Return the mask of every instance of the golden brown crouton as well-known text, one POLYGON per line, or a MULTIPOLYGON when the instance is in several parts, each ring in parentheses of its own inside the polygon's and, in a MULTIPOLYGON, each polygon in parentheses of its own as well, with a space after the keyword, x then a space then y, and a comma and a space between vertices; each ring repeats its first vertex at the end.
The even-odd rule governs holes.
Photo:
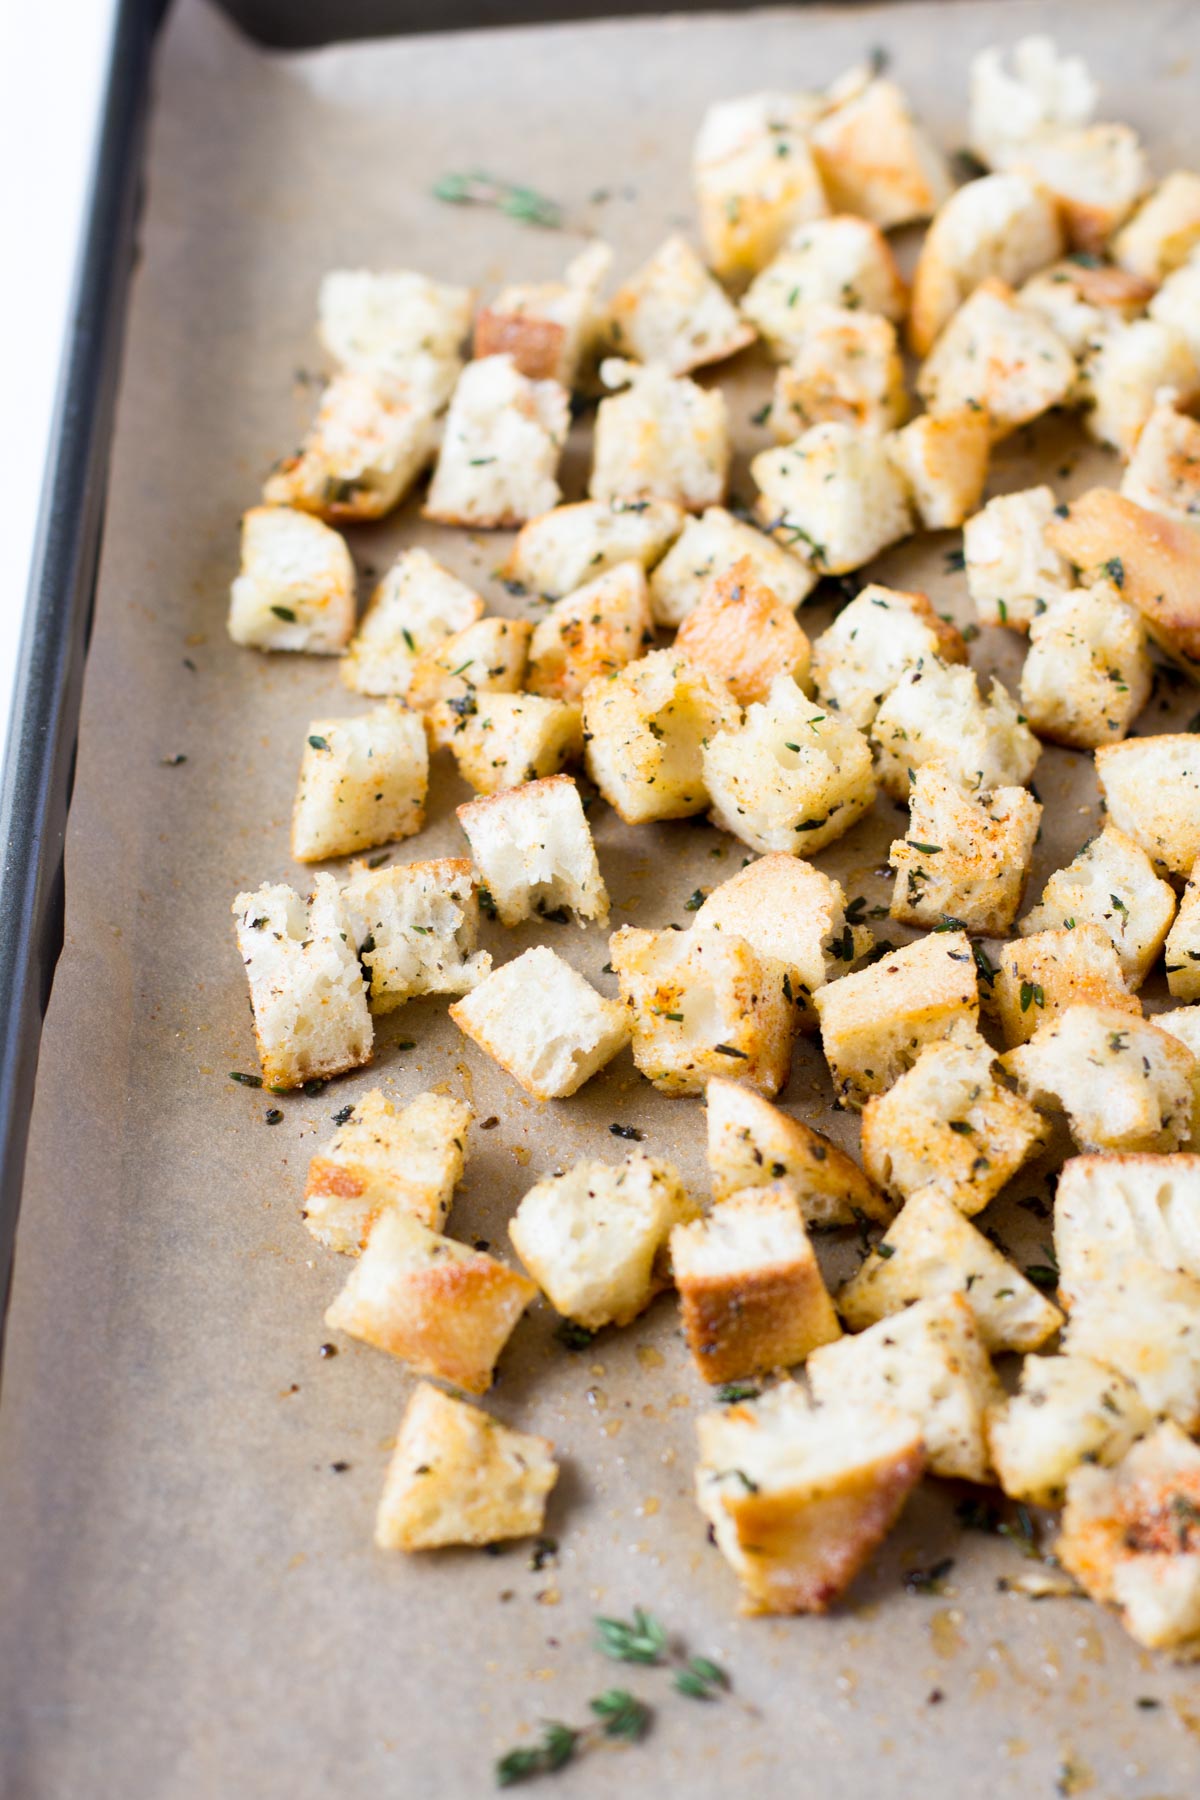
POLYGON ((885 229, 927 217, 936 210, 951 189, 945 160, 916 119, 905 94, 894 81, 870 73, 865 65, 851 70, 831 87, 826 96, 828 108, 813 129, 811 141, 824 186, 834 211, 860 215, 885 229))
POLYGON ((352 1115, 310 1162, 304 1196, 303 1216, 310 1232, 328 1248, 356 1254, 362 1247, 378 1214, 392 1207, 409 1214, 433 1231, 444 1230, 453 1191, 464 1171, 467 1127, 473 1115, 467 1101, 431 1092, 418 1095, 400 1110, 376 1088, 357 1102, 352 1115))
POLYGON ((682 622, 675 641, 675 650, 720 677, 741 705, 766 699, 776 675, 789 675, 802 686, 808 685, 810 642, 790 609, 756 578, 750 558, 744 558, 712 584, 698 606, 682 622))
POLYGON ((1099 747, 1095 757, 1097 777, 1112 822, 1146 851, 1160 875, 1187 877, 1200 855, 1200 740, 1191 732, 1131 738, 1121 743, 1099 747))
POLYGON ((1065 517, 1053 520, 1046 532, 1047 541, 1080 570, 1084 582, 1106 577, 1116 585, 1123 598, 1138 608, 1153 639, 1195 679, 1200 678, 1200 535, 1181 522, 1150 510, 1111 489, 1094 488, 1071 502, 1065 517))
POLYGON ((707 1151, 715 1203, 723 1203, 732 1194, 751 1187, 781 1183, 797 1198, 805 1224, 816 1227, 849 1226, 865 1217, 884 1224, 892 1217, 893 1206, 851 1158, 823 1134, 741 1085, 715 1076, 706 1087, 707 1151))
POLYGON ((1042 1023, 1078 1003, 1097 1004, 1141 1017, 1141 1003, 1128 989, 1119 958, 1107 931, 1092 922, 1082 921, 1071 927, 1043 930, 1019 940, 982 951, 980 961, 985 988, 999 1019, 1005 1044, 1011 1047, 1029 1040, 1042 1023))
POLYGON ((897 875, 890 912, 899 921, 937 929, 949 921, 973 932, 1006 934, 1020 905, 1043 809, 1025 787, 1002 787, 989 794, 966 794, 937 761, 926 763, 916 769, 909 792, 910 822, 905 838, 892 843, 889 860, 897 875))
POLYGON ((556 602, 535 627, 530 645, 526 685, 530 692, 565 701, 578 701, 591 680, 617 671, 640 656, 653 640, 645 574, 640 563, 632 560, 617 565, 556 602))

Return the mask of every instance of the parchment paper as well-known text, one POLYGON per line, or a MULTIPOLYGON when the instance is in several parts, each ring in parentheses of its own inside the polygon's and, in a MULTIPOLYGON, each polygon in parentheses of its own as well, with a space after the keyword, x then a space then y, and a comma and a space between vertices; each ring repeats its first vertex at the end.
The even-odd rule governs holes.
MULTIPOLYGON (((511 1342, 489 1408, 556 1439, 565 1466, 548 1515, 558 1557, 533 1570, 528 1548, 407 1558, 375 1552, 370 1532, 387 1453, 413 1381, 399 1362, 344 1341, 325 1359, 322 1314, 348 1266, 314 1246, 297 1217, 306 1161, 337 1109, 378 1083, 398 1097, 443 1082, 501 1124, 479 1133, 450 1229, 505 1251, 505 1221, 532 1179, 587 1153, 620 1158, 610 1123, 634 1124, 704 1192, 701 1104, 660 1099, 623 1058, 570 1102, 537 1107, 454 1031, 442 1002, 420 1002, 381 1025, 376 1065, 263 1122, 271 1098, 228 1080, 256 1063, 228 905, 238 888, 305 875, 288 862, 287 823, 306 721, 352 701, 331 662, 239 652, 223 629, 239 520, 274 457, 292 448, 314 402, 316 284, 328 266, 401 264, 481 285, 553 274, 593 229, 613 239, 623 273, 689 215, 688 146, 707 102, 761 85, 820 84, 877 43, 948 146, 962 142, 968 58, 983 43, 1048 25, 1105 79, 1110 112, 1144 130, 1160 169, 1198 160, 1194 62, 1200 12, 1180 4, 926 5, 611 23, 367 45, 289 60, 260 55, 196 0, 181 0, 166 32, 67 862, 67 938, 43 1042, 0 1423, 0 1648, 4 1688, 3 1791, 19 1800, 481 1796, 495 1756, 551 1717, 582 1720, 588 1697, 620 1677, 658 1708, 652 1737, 635 1749, 596 1753, 556 1779, 563 1794, 764 1792, 838 1797, 934 1791, 966 1800, 1073 1792, 1179 1800, 1197 1791, 1198 1677, 1143 1654, 1093 1605, 996 1592, 1023 1565, 1012 1545, 957 1528, 952 1490, 929 1485, 844 1607, 828 1620, 739 1621, 734 1582, 692 1501, 693 1423, 705 1393, 689 1367, 669 1296, 634 1326, 569 1355, 538 1305, 511 1342), (707 1707, 670 1694, 666 1675, 605 1665, 589 1646, 591 1614, 642 1604, 733 1672, 735 1697, 707 1707), (429 198, 438 174, 474 163, 553 193, 577 230, 551 234, 429 198), (942 1596, 905 1594, 905 1569, 954 1556, 942 1596)), ((627 831, 600 805, 592 813, 618 924, 688 923, 685 898, 739 868, 743 850, 703 824, 627 831)), ((505 613, 523 609, 490 577, 508 540, 419 529, 412 509, 351 541, 365 581, 407 541, 427 541, 505 613)), ((1035 778, 1048 810, 1031 891, 1097 827, 1089 759, 1048 750, 1035 778)), ((1053 422, 1000 448, 993 492, 1047 473, 1070 495, 1113 465, 1053 422)), ((969 613, 952 534, 905 545, 877 567, 965 621, 969 613)), ((874 875, 903 816, 882 800, 873 819, 817 859, 877 905, 890 885, 874 875)), ((785 1103, 854 1146, 812 1043, 800 1046, 785 1103)), ((609 992, 604 934, 545 926, 487 938, 499 958, 545 937, 609 992)), ((439 758, 426 834, 397 852, 403 860, 464 851, 452 810, 468 791, 439 758)), ((1015 1201, 1045 1191, 1033 1170, 988 1217, 1021 1260, 1036 1259, 1048 1227, 1015 1201)), ((766 366, 748 356, 726 370, 742 457, 766 440, 748 421, 767 387, 766 366)), ((984 631, 971 660, 1016 681, 1017 641, 984 631)), ((1168 729, 1200 705, 1192 691, 1154 703, 1140 729, 1168 729)), ((853 1243, 821 1245, 832 1279, 856 1265, 853 1243)), ((572 498, 586 474, 583 426, 567 467, 572 498)))

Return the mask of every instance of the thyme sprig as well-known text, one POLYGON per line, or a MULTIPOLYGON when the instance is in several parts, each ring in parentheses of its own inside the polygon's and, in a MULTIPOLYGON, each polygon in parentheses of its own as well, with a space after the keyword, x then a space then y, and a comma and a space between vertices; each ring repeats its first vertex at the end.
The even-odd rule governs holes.
POLYGON ((632 1742, 644 1735, 653 1716, 650 1708, 626 1689, 610 1688, 592 1698, 588 1703, 596 1722, 576 1728, 554 1720, 544 1722, 540 1741, 535 1745, 517 1747, 500 1757, 495 1766, 496 1785, 503 1788, 516 1785, 541 1775, 556 1772, 578 1757, 580 1753, 605 1740, 632 1742))
POLYGON ((630 1621, 599 1616, 595 1617, 596 1647, 612 1660, 649 1666, 670 1666, 674 1668, 673 1685, 678 1692, 695 1699, 710 1700, 729 1687, 729 1678, 719 1664, 706 1657, 692 1656, 672 1649, 666 1629, 654 1616, 637 1606, 630 1621))
POLYGON ((433 185, 433 197, 450 204, 490 206, 519 221, 548 229, 560 229, 563 223, 562 209, 557 202, 527 186, 495 177, 479 169, 447 173, 433 185))

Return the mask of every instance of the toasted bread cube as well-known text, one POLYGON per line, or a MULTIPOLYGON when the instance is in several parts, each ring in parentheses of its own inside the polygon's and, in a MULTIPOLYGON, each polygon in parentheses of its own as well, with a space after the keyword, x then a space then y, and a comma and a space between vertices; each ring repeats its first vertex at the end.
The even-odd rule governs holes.
POLYGON ((720 1075, 742 1082, 770 1098, 786 1084, 790 1063, 794 1009, 784 990, 784 968, 759 953, 744 939, 725 931, 647 931, 625 926, 610 938, 610 959, 624 999, 636 1066, 661 1091, 672 1095, 701 1093, 710 1077, 720 1075))
POLYGON ((668 501, 696 513, 724 500, 731 454, 728 406, 721 390, 701 388, 687 376, 674 376, 662 365, 643 366, 609 357, 601 366, 601 376, 608 389, 623 388, 600 402, 595 422, 593 466, 589 486, 590 497, 610 504, 648 500, 668 501))
POLYGON ((732 1195, 705 1218, 673 1228, 670 1243, 675 1282, 680 1294, 683 1328, 694 1364, 703 1379, 715 1383, 793 1366, 841 1335, 841 1328, 804 1225, 797 1198, 785 1183, 752 1187, 732 1195))
POLYGON ((233 904, 239 948, 246 970, 264 1084, 273 1090, 296 1088, 311 1079, 325 1079, 371 1061, 373 1029, 347 908, 332 874, 316 875, 313 894, 307 903, 286 884, 267 885, 238 895, 233 904))
POLYGON ((465 703, 470 696, 495 692, 515 693, 522 687, 533 626, 529 621, 490 616, 479 619, 441 641, 436 648, 423 652, 413 662, 406 695, 409 706, 428 713, 440 708, 436 729, 430 731, 435 747, 441 744, 446 712, 457 722, 458 715, 448 703, 465 703))
POLYGON ((1169 274, 1151 298, 1152 283, 1141 283, 1148 300, 1147 310, 1152 318, 1175 329, 1187 339, 1195 355, 1200 359, 1200 260, 1194 251, 1186 262, 1169 274))
POLYGON ((1200 531, 1200 422, 1177 410, 1172 397, 1158 399, 1138 437, 1122 479, 1121 494, 1153 512, 1158 513, 1200 531))
POLYGON ((781 1184, 795 1196, 807 1226, 822 1228, 853 1225, 863 1217, 885 1224, 892 1215, 892 1206, 856 1163, 826 1136, 774 1106, 748 1088, 724 1078, 713 1077, 706 1086, 707 1147, 714 1201, 723 1204, 732 1195, 752 1187, 781 1184))
POLYGON ((549 947, 541 944, 495 970, 486 980, 448 1010, 458 1027, 537 1100, 564 1098, 573 1094, 624 1047, 630 1034, 621 1002, 606 999, 549 947))
POLYGON ((963 1295, 973 1313, 984 1344, 990 1352, 1035 1350, 1059 1329, 1064 1315, 942 1193, 926 1188, 909 1199, 886 1232, 880 1249, 873 1252, 837 1296, 838 1308, 846 1325, 855 1332, 901 1312, 916 1301, 950 1295, 963 1295))
POLYGON ((1019 1393, 990 1407, 987 1416, 987 1448, 1003 1491, 1013 1499, 1048 1507, 1062 1506, 1069 1477, 1083 1462, 1108 1467, 1120 1461, 1137 1438, 1151 1428, 1154 1419, 1135 1388, 1125 1377, 1086 1356, 1061 1355, 1027 1356, 1022 1364, 1019 1393))
POLYGON ((682 621, 673 649, 724 681, 736 700, 743 705, 767 699, 775 678, 787 677, 804 687, 809 683, 810 640, 796 621, 793 610, 757 579, 751 558, 744 558, 712 583, 698 606, 682 621))
POLYGON ((1024 787, 1003 787, 990 794, 968 795, 949 779, 939 763, 926 763, 916 771, 909 792, 910 820, 906 838, 892 843, 889 861, 897 873, 890 916, 905 923, 939 929, 948 919, 973 932, 1004 934, 1008 932, 1021 902, 1043 808, 1024 787))
POLYGON ((588 823, 574 779, 558 774, 459 806, 456 813, 470 846, 472 857, 502 923, 509 927, 538 914, 566 906, 581 925, 589 920, 608 921, 609 902, 588 823))
POLYGON ((807 136, 818 104, 804 95, 767 92, 715 104, 704 117, 694 150, 693 175, 701 235, 710 267, 723 279, 745 277, 759 271, 785 243, 791 230, 828 213, 828 203, 807 136))
POLYGON ((1022 669, 1019 692, 1024 714, 1040 736, 1081 750, 1122 739, 1149 699, 1154 677, 1145 628, 1139 611, 1123 599, 1115 584, 1104 582, 1057 597, 1031 622, 1029 650, 1022 669))
POLYGON ((922 1190, 935 1190, 969 1217, 980 1211, 1043 1145, 1049 1129, 1031 1104, 1000 1084, 995 1075, 996 1052, 978 1036, 927 1045, 914 1064, 886 1093, 871 1097, 863 1111, 861 1152, 867 1173, 888 1193, 903 1200, 922 1190))
POLYGON ((1053 199, 1069 245, 1090 255, 1102 252, 1110 236, 1128 218, 1148 184, 1148 163, 1135 129, 1122 123, 1098 123, 1087 126, 1060 129, 1027 142, 1011 166, 1039 185, 1053 199))
POLYGON ((349 550, 339 534, 308 514, 284 507, 256 507, 242 518, 241 569, 231 588, 228 630, 234 643, 265 650, 339 654, 354 630, 356 608, 355 573, 349 550))
POLYGON ((968 651, 959 631, 936 613, 924 593, 901 591, 870 582, 841 611, 813 646, 812 677, 819 699, 861 730, 868 731, 883 700, 907 671, 919 667, 925 660, 939 657, 946 663, 966 662, 968 651))
POLYGON ((341 666, 342 679, 355 691, 369 696, 408 695, 418 660, 479 620, 485 607, 479 595, 421 548, 414 547, 401 552, 375 589, 341 666))
POLYGON ((781 547, 763 533, 737 519, 722 508, 713 507, 687 521, 680 536, 650 576, 651 611, 656 625, 678 627, 698 605, 712 584, 736 564, 749 560, 754 578, 770 589, 779 601, 795 611, 816 585, 818 576, 799 555, 781 547))
POLYGON ((1166 389, 1188 402, 1200 392, 1200 364, 1186 338, 1174 328, 1151 318, 1141 318, 1108 331, 1087 359, 1085 374, 1091 406, 1085 420, 1089 433, 1127 458, 1132 454, 1160 395, 1166 389))
POLYGON ((1010 1047, 1026 1042, 1043 1024, 1079 1002, 1142 1017, 1141 1003, 1128 989, 1116 949, 1106 929, 1084 920, 1073 927, 1043 930, 1020 940, 999 946, 998 959, 991 969, 990 996, 999 1019, 1004 1040, 1010 1047))
POLYGON ((1140 737, 1097 750, 1096 767, 1102 793, 1112 822, 1146 850, 1159 874, 1187 877, 1200 854, 1200 741, 1190 733, 1140 737))
POLYGON ((1136 1255, 1123 1255, 1104 1271, 1100 1280, 1085 1280, 1073 1299, 1062 1344, 1068 1354, 1086 1355, 1124 1375, 1137 1389, 1145 1405, 1156 1415, 1169 1417, 1192 1435, 1200 1428, 1200 1281, 1194 1276, 1136 1255))
POLYGON ((1200 1279, 1200 1155, 1179 1153, 1172 1155, 1090 1155, 1074 1157, 1064 1165, 1055 1195, 1054 1242, 1063 1299, 1070 1306, 1094 1283, 1112 1279, 1131 1258, 1141 1258, 1200 1279))
POLYGON ((1072 925, 1095 924, 1111 938, 1129 988, 1136 989, 1145 979, 1163 947, 1175 910, 1175 896, 1170 884, 1158 878, 1145 851, 1115 826, 1109 825, 1080 851, 1072 863, 1050 875, 1040 902, 1021 923, 1022 934, 1029 935, 1072 925))
POLYGON ((1112 242, 1112 255, 1120 267, 1141 278, 1156 285, 1188 259, 1200 241, 1200 176, 1190 171, 1177 170, 1167 176, 1147 198, 1112 242))
POLYGON ((1174 1037, 1188 1049, 1197 1061, 1193 1081, 1196 1092, 1196 1105, 1200 1108, 1200 1006, 1185 1006, 1168 1011, 1156 1013, 1153 1017, 1153 1022, 1158 1029, 1174 1037))
POLYGON ((1040 745, 1021 717, 1009 692, 994 678, 987 701, 982 697, 974 670, 966 666, 946 665, 932 658, 903 675, 880 706, 870 733, 878 751, 878 781, 893 799, 905 801, 916 770, 933 760, 966 792, 975 794, 1027 783, 1040 756, 1040 745))
POLYGON ((316 418, 298 453, 279 462, 264 485, 263 498, 268 505, 292 506, 336 524, 379 519, 399 504, 435 453, 438 439, 437 417, 443 397, 420 381, 351 371, 337 375, 322 394, 316 418))
POLYGON ((740 318, 737 310, 684 237, 674 234, 618 290, 611 301, 606 320, 607 335, 616 353, 646 364, 660 364, 677 376, 699 367, 728 359, 755 339, 754 327, 740 318))
POLYGON ((355 718, 315 720, 309 726, 293 813, 291 847, 296 861, 313 862, 357 852, 412 835, 422 829, 428 782, 428 747, 421 718, 393 701, 355 718))
POLYGON ((751 463, 751 474, 760 491, 755 510, 765 529, 787 547, 802 547, 805 557, 819 573, 842 574, 859 567, 910 532, 912 524, 906 483, 890 461, 883 438, 839 422, 816 424, 788 447, 762 452, 751 463))
POLYGON ((1082 57, 1060 54, 1053 40, 1043 35, 1028 35, 1008 48, 989 46, 973 57, 970 67, 969 147, 990 167, 1005 168, 1027 145, 1057 129, 1088 125, 1100 95, 1082 57))
POLYGON ((505 579, 546 598, 560 598, 621 563, 636 561, 647 570, 655 565, 684 528, 686 514, 674 501, 652 500, 606 502, 591 500, 557 508, 528 522, 518 534, 501 572, 505 579))
POLYGON ((492 1381, 496 1361, 520 1317, 537 1292, 534 1282, 484 1253, 435 1232, 405 1212, 393 1208, 381 1212, 372 1225, 364 1247, 345 1284, 325 1313, 325 1324, 401 1359, 421 1374, 432 1375, 474 1394, 484 1393, 492 1381))
POLYGON ((492 355, 466 365, 450 401, 440 453, 423 509, 424 517, 443 523, 488 528, 517 526, 555 506, 562 495, 555 476, 569 425, 569 395, 561 383, 551 380, 530 381, 508 355, 492 355))
POLYGON ((1075 357, 1081 359, 1097 347, 1107 332, 1136 318, 1144 311, 1153 291, 1151 285, 1128 273, 1096 259, 1071 257, 1041 270, 1021 285, 1017 295, 1021 303, 1039 312, 1075 357))
POLYGON ((615 566, 556 602, 535 628, 530 645, 527 685, 531 692, 566 701, 578 701, 591 680, 617 671, 641 655, 653 640, 645 574, 640 562, 630 560, 615 566))
POLYGON ((837 420, 855 428, 884 431, 901 424, 910 410, 895 326, 885 317, 840 306, 812 302, 801 310, 787 362, 777 371, 767 425, 779 443, 790 443, 813 425, 837 420))
POLYGON ((672 1165, 635 1150, 621 1165, 585 1160, 536 1184, 522 1199, 509 1225, 509 1234, 519 1257, 557 1312, 593 1331, 610 1324, 630 1324, 671 1281, 668 1247, 674 1228, 700 1213, 672 1165))
POLYGON ((991 433, 986 415, 974 408, 964 407, 936 416, 922 414, 888 439, 888 453, 907 484, 919 522, 927 530, 943 530, 958 527, 980 506, 987 475, 991 433))
POLYGON ((1065 516, 1052 521, 1047 534, 1051 544, 1077 567, 1085 584, 1106 576, 1118 585, 1124 598, 1139 609, 1151 638, 1197 682, 1200 676, 1200 537, 1189 527, 1109 489, 1096 488, 1073 500, 1065 516))
POLYGON ((1169 991, 1175 999, 1192 1002, 1200 999, 1200 865, 1193 865, 1177 914, 1165 941, 1165 967, 1169 991))
POLYGON ((963 539, 964 559, 968 589, 982 623, 1027 631, 1032 621, 1055 598, 1072 590, 1071 570, 1067 560, 1046 538, 1054 518, 1056 503, 1052 488, 1042 486, 998 496, 966 522, 963 539))
POLYGON ((1077 370, 1074 358, 1040 313, 1022 304, 1007 284, 993 278, 980 284, 949 321, 919 372, 916 386, 930 413, 939 416, 975 405, 987 413, 994 442, 1068 399, 1074 388, 1077 370))
POLYGON ((757 1400, 703 1413, 697 1422, 701 1458, 696 1473, 698 1504, 742 1587, 743 1612, 781 1614, 827 1611, 886 1536, 923 1471, 925 1456, 919 1426, 897 1409, 859 1404, 812 1406, 797 1382, 780 1383, 757 1400))
POLYGON ((371 1011, 377 1014, 389 1013, 417 995, 432 993, 464 994, 484 979, 492 969, 490 953, 475 950, 480 909, 470 861, 447 858, 373 870, 363 863, 354 863, 344 893, 361 962, 368 979, 371 1011))
POLYGON ((885 1092, 916 1060, 925 1046, 953 1037, 973 1041, 978 1020, 978 993, 974 958, 965 932, 947 931, 911 943, 869 967, 829 983, 813 996, 820 1020, 822 1043, 839 1104, 860 1111, 871 1095, 885 1092))
POLYGON ((875 224, 850 214, 815 220, 795 230, 786 248, 756 277, 741 301, 741 311, 760 331, 775 359, 788 362, 806 338, 806 310, 813 305, 857 309, 899 322, 907 308, 907 292, 886 237, 875 224))
POLYGON ((458 1545, 478 1546, 541 1532, 547 1498, 559 1474, 550 1440, 507 1428, 476 1408, 424 1382, 412 1394, 390 1460, 376 1518, 375 1541, 379 1548, 415 1551, 458 1545))
POLYGON ((474 1113, 468 1102, 437 1092, 420 1093, 400 1110, 376 1088, 358 1101, 349 1120, 339 1125, 331 1140, 310 1160, 302 1215, 310 1232, 325 1248, 356 1255, 364 1246, 374 1220, 392 1207, 411 1216, 432 1231, 444 1231, 454 1190, 462 1176, 466 1153, 466 1133, 474 1113))
POLYGON ((509 284, 477 315, 474 331, 474 358, 481 359, 498 354, 509 354, 520 374, 534 381, 553 380, 568 388, 576 385, 589 353, 594 349, 602 320, 597 295, 613 259, 610 246, 596 240, 570 262, 561 281, 509 284))
POLYGON ((1066 1112, 1074 1141, 1084 1150, 1171 1152, 1191 1134, 1195 1059, 1182 1043, 1145 1021, 1111 1006, 1076 1003, 1042 1023, 1029 1041, 1005 1053, 1003 1064, 1024 1095, 1042 1109, 1066 1112))
POLYGON ((869 745, 855 726, 809 700, 790 677, 778 676, 766 701, 748 706, 743 726, 720 729, 703 749, 703 773, 713 804, 713 821, 759 852, 813 853, 842 835, 872 804, 876 792, 869 745))
POLYGON ((409 374, 415 366, 428 361, 448 369, 450 386, 458 369, 460 349, 469 330, 473 297, 471 289, 437 282, 412 271, 335 270, 325 275, 321 283, 318 303, 320 340, 342 367, 374 373, 409 374))
POLYGON ((924 239, 914 276, 909 324, 909 342, 916 356, 927 357, 952 317, 983 282, 994 281, 1013 287, 1060 256, 1064 245, 1059 220, 1052 197, 1025 174, 994 173, 960 187, 944 202, 924 239))
POLYGON ((465 696, 436 705, 429 715, 432 733, 451 749, 463 778, 480 794, 494 794, 529 781, 559 773, 569 763, 580 760, 583 748, 582 712, 578 703, 529 694, 494 691, 479 695, 470 690, 465 696))
POLYGON ((702 747, 719 729, 736 727, 740 713, 724 682, 672 650, 652 651, 613 677, 596 680, 585 693, 583 713, 587 771, 607 801, 627 824, 690 816, 705 809, 709 797, 702 770, 702 747))
POLYGON ((828 92, 829 109, 814 126, 811 141, 824 187, 834 211, 860 215, 885 229, 931 216, 943 202, 951 186, 945 159, 917 121, 901 88, 889 79, 871 75, 865 66, 848 72, 828 92))
POLYGON ((982 1483, 991 1479, 985 1432, 985 1411, 1004 1397, 968 1301, 960 1294, 950 1293, 925 1299, 859 1333, 815 1351, 806 1368, 815 1400, 833 1405, 850 1401, 898 1408, 918 1426, 924 1440, 929 1471, 935 1475, 982 1483))

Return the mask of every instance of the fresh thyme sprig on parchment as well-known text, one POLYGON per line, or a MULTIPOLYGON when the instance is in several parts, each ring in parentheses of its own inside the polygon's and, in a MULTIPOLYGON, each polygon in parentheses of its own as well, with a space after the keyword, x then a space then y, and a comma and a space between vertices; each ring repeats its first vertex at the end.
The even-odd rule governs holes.
POLYGON ((492 176, 478 169, 461 172, 450 172, 440 178, 431 189, 434 197, 449 204, 490 206, 519 221, 549 229, 560 229, 563 223, 562 210, 557 202, 529 187, 492 176))
POLYGON ((674 1668, 673 1687, 688 1697, 705 1700, 712 1699, 729 1686, 728 1676, 718 1664, 706 1657, 686 1655, 672 1651, 666 1630, 655 1617, 639 1607, 634 1609, 631 1621, 600 1617, 595 1619, 597 1649, 613 1660, 650 1666, 668 1665, 674 1668))

